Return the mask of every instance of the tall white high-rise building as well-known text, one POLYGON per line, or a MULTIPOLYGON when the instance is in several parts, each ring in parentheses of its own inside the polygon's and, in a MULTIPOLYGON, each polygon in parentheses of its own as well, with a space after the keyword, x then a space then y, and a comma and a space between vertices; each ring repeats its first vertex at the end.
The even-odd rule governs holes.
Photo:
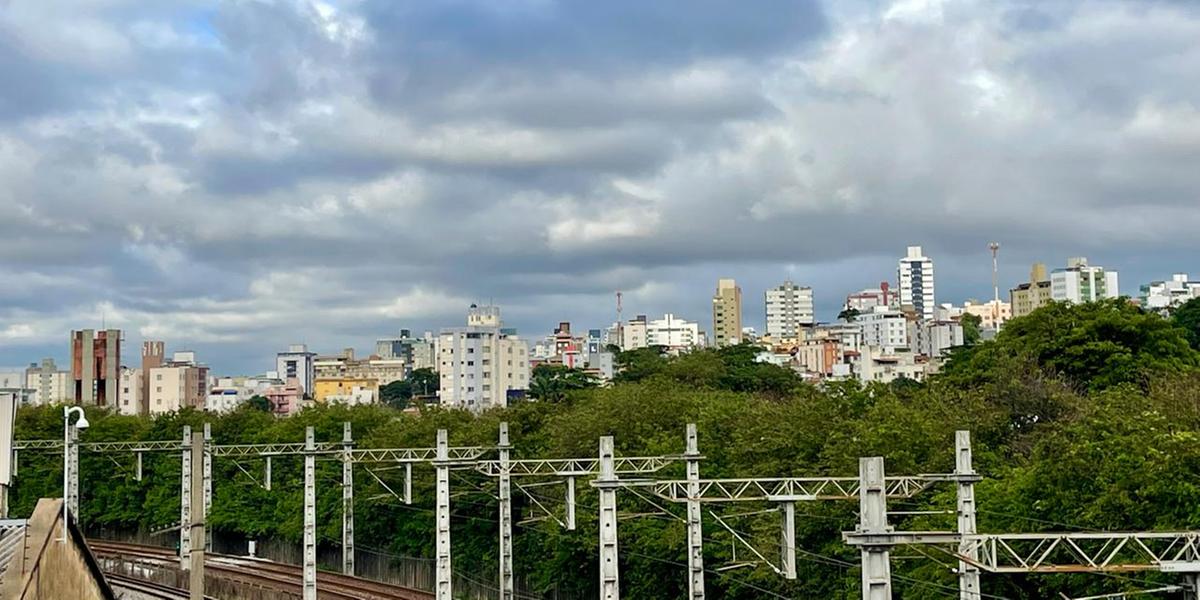
POLYGON ((767 290, 765 294, 766 334, 778 338, 794 338, 802 327, 812 327, 815 323, 813 295, 811 287, 801 287, 789 280, 781 285, 767 290))
POLYGON ((472 305, 468 313, 468 327, 441 329, 438 342, 439 400, 443 406, 480 411, 490 408, 507 406, 510 391, 528 389, 530 374, 528 344, 509 330, 501 328, 499 307, 472 305))
POLYGON ((898 274, 900 301, 901 305, 911 305, 922 319, 933 320, 936 303, 935 296, 934 267, 932 259, 923 255, 921 246, 908 246, 907 255, 899 261, 898 274))
POLYGON ((1103 267, 1090 265, 1085 257, 1068 258, 1068 264, 1066 268, 1054 270, 1051 274, 1051 298, 1055 301, 1065 301, 1075 303, 1092 302, 1103 299, 1119 297, 1118 272, 1110 270, 1106 271, 1103 267))

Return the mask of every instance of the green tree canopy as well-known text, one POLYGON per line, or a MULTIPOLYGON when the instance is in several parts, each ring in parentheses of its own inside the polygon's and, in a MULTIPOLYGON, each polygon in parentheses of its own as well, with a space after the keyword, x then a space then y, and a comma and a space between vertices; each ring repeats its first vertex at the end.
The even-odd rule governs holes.
POLYGON ((1124 383, 1146 384, 1151 373, 1162 371, 1188 371, 1200 366, 1200 355, 1188 345, 1185 330, 1157 314, 1143 311, 1122 298, 1081 304, 1051 303, 1026 316, 1009 321, 995 338, 953 356, 944 370, 948 376, 960 378, 960 383, 977 383, 997 375, 989 367, 1006 357, 1023 357, 1047 372, 1061 377, 1076 389, 1102 389, 1124 383))
POLYGON ((1193 349, 1200 350, 1200 298, 1193 298, 1175 309, 1172 314, 1172 319, 1175 324, 1186 331, 1187 339, 1193 349))
POLYGON ((438 374, 434 369, 426 367, 412 371, 406 380, 411 386, 411 395, 416 396, 427 396, 436 395, 440 387, 440 380, 438 374))
POLYGON ((546 402, 563 402, 571 392, 595 387, 600 383, 595 377, 579 368, 572 368, 560 365, 540 364, 532 370, 528 394, 531 398, 546 402))
POLYGON ((965 346, 972 346, 978 343, 981 339, 981 328, 982 318, 976 314, 965 313, 960 319, 960 323, 963 329, 963 340, 965 346))
POLYGON ((395 408, 402 409, 407 408, 413 395, 412 381, 408 380, 397 380, 382 386, 379 391, 381 402, 395 408))

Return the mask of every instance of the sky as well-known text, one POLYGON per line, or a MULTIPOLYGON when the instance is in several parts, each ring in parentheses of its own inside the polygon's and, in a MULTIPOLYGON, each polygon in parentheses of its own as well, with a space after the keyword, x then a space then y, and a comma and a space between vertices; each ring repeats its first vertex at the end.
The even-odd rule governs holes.
POLYGON ((134 364, 141 339, 164 339, 169 350, 192 349, 219 374, 258 373, 272 367, 275 352, 300 341, 323 353, 351 346, 368 352, 378 336, 461 325, 470 302, 500 304, 506 323, 531 338, 546 334, 561 320, 583 329, 612 323, 617 289, 624 293, 625 315, 673 313, 711 327, 710 299, 718 277, 735 277, 743 289, 746 326, 763 327, 763 290, 787 279, 814 287, 819 319, 832 320, 846 294, 891 279, 907 245, 921 245, 935 262, 939 303, 991 298, 990 241, 999 241, 1001 289, 1025 280, 1034 260, 1058 267, 1073 255, 1119 271, 1124 294, 1178 271, 1200 276, 1200 3, 1183 1, 937 0, 740 1, 362 0, 3 0, 0 5, 0 288, 0 365, 23 365, 49 355, 65 362, 70 329, 116 327, 126 331, 126 364, 134 364))

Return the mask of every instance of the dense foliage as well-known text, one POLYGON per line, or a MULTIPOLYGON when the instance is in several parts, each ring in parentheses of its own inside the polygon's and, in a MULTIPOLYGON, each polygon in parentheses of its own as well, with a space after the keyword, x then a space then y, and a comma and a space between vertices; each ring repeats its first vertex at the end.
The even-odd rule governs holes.
MULTIPOLYGON (((885 456, 889 474, 951 471, 952 442, 955 429, 972 429, 977 470, 986 478, 977 488, 981 532, 1081 529, 1200 529, 1200 362, 1173 321, 1113 301, 1076 307, 1054 305, 1012 322, 998 337, 957 352, 943 374, 922 385, 911 381, 889 385, 840 382, 817 388, 801 383, 785 369, 753 362, 754 348, 735 347, 668 358, 655 348, 621 354, 623 371, 618 384, 566 391, 567 402, 528 402, 480 415, 430 408, 408 415, 387 407, 319 407, 282 420, 248 407, 220 418, 189 411, 152 420, 88 413, 94 425, 82 435, 85 440, 178 439, 182 425, 211 420, 217 443, 302 440, 305 425, 315 426, 320 440, 339 440, 343 421, 352 421, 357 445, 364 447, 430 446, 438 428, 448 428, 453 444, 492 444, 500 421, 508 421, 517 458, 594 456, 598 437, 615 434, 618 454, 679 453, 686 422, 698 422, 705 477, 856 475, 859 456, 885 456)), ((855 524, 856 503, 814 502, 797 507, 799 578, 788 582, 763 565, 726 569, 752 556, 705 512, 709 596, 716 598, 858 598, 857 555, 840 540, 855 524)), ((82 519, 93 525, 159 528, 177 521, 179 462, 173 454, 148 457, 145 482, 132 480, 132 458, 82 454, 82 519)), ((515 532, 516 568, 536 588, 593 598, 596 579, 596 496, 587 485, 579 485, 579 531, 567 532, 548 520, 524 524, 515 532)), ((639 517, 620 520, 622 586, 629 598, 660 599, 685 597, 685 537, 683 525, 632 493, 621 493, 621 512, 639 517)), ((221 458, 216 465, 212 525, 223 531, 298 540, 301 534, 300 460, 276 459, 274 491, 263 491, 239 466, 221 458)), ((419 468, 412 507, 398 503, 371 477, 357 476, 357 537, 361 544, 403 555, 433 555, 432 473, 419 468)), ((471 472, 455 472, 453 531, 456 569, 494 572, 496 539, 494 483, 471 472)), ((1026 576, 984 575, 984 592, 1014 600, 1073 596, 1156 587, 1153 582, 1178 582, 1176 575, 1135 575, 1118 577, 1086 575, 1026 576)), ((926 548, 894 553, 895 588, 904 599, 956 596, 948 556, 926 548)), ((12 512, 27 515, 37 497, 59 494, 58 456, 24 452, 12 512)), ((320 534, 324 544, 335 544, 340 536, 338 464, 320 462, 320 534)), ((727 522, 771 559, 778 555, 778 515, 731 517, 727 522)), ((18 437, 51 438, 61 435, 61 413, 53 409, 24 409, 19 414, 18 437)), ((923 496, 890 504, 895 511, 942 511, 953 506, 953 489, 936 488, 923 496)), ((953 529, 954 514, 892 515, 896 529, 953 529)), ((561 516, 561 487, 537 487, 529 492, 561 516)), ((540 516, 528 496, 514 495, 516 521, 540 516)), ((767 505, 714 508, 718 515, 750 511, 767 505)), ((375 474, 399 490, 396 470, 375 474)), ((249 460, 240 466, 258 474, 262 469, 249 460)), ((681 476, 676 466, 662 476, 681 476)))

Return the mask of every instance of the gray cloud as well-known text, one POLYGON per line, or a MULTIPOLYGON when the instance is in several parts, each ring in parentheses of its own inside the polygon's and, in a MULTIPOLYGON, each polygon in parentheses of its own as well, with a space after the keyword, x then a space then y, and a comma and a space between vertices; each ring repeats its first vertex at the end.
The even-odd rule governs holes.
POLYGON ((198 350, 222 372, 265 370, 276 347, 303 340, 326 352, 351 344, 366 349, 376 334, 457 324, 468 302, 495 300, 518 328, 539 335, 562 319, 597 328, 613 318, 614 291, 624 290, 628 314, 672 311, 706 324, 713 279, 736 276, 745 291, 747 323, 759 325, 761 292, 786 277, 815 286, 821 316, 831 317, 844 294, 891 277, 905 245, 922 243, 937 262, 941 301, 990 296, 988 240, 1001 240, 1004 285, 1023 280, 1033 259, 1056 264, 1079 253, 1122 270, 1123 289, 1194 266, 1200 148, 1200 15, 1190 3, 901 0, 827 3, 619 2, 391 2, 364 0, 273 2, 77 3, 17 0, 0 19, 0 139, 0 274, 13 284, 0 292, 0 364, 14 365, 62 353, 67 330, 105 322, 127 329, 130 343, 149 336, 198 350))

